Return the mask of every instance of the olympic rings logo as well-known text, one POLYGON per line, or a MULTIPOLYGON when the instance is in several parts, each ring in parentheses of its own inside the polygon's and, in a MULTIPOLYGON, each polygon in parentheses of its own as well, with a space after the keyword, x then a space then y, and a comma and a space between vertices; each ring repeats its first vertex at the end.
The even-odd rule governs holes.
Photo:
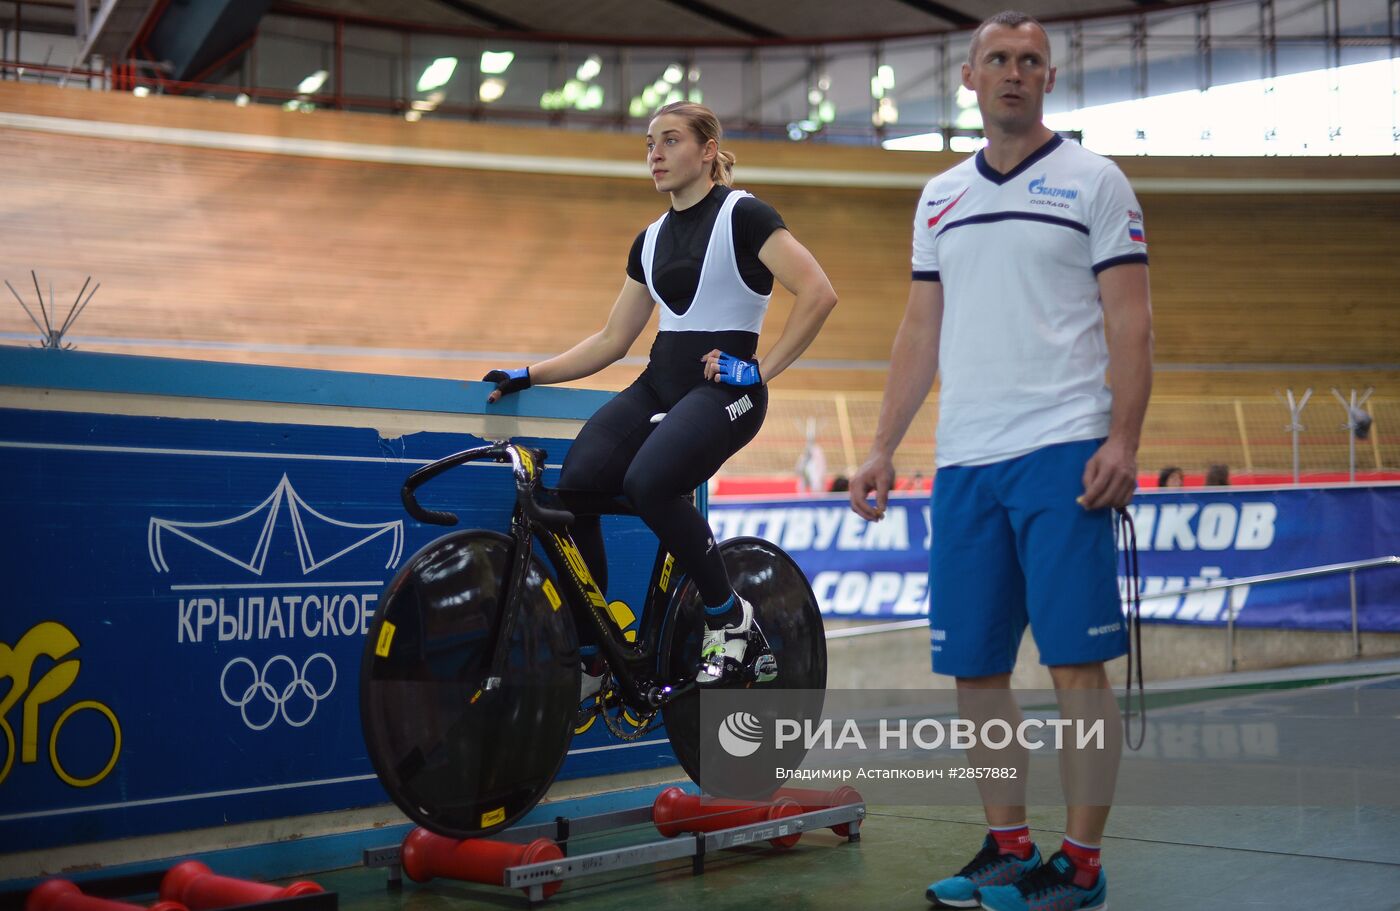
POLYGON ((307 658, 299 668, 289 656, 277 655, 269 658, 260 670, 252 660, 245 657, 234 658, 223 669, 220 679, 220 694, 228 704, 239 709, 245 725, 253 731, 264 730, 273 724, 280 715, 291 727, 303 727, 311 721, 320 702, 332 693, 337 681, 335 662, 326 653, 318 652, 307 658), (329 679, 321 668, 322 663, 328 669, 329 679))

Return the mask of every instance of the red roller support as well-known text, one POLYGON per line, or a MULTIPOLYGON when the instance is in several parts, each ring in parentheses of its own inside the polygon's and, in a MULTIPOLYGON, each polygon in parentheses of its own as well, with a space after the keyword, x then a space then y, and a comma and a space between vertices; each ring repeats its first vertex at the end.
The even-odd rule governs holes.
MULTIPOLYGON (((31 890, 26 900, 25 911, 145 911, 144 906, 86 895, 74 883, 60 879, 50 879, 31 890)), ((182 904, 170 901, 161 901, 150 907, 152 911, 188 911, 182 904)))
POLYGON ((207 911, 241 905, 252 904, 322 892, 323 888, 313 882, 302 881, 283 887, 214 874, 205 864, 197 861, 185 861, 171 868, 163 878, 160 889, 161 899, 183 903, 191 911, 207 911))
MULTIPOLYGON (((784 798, 769 802, 722 801, 688 794, 676 786, 664 790, 657 797, 653 806, 653 821, 662 837, 670 837, 685 832, 710 832, 799 815, 803 810, 794 800, 784 798)), ((770 844, 777 848, 790 848, 800 840, 801 832, 770 840, 770 844)))
MULTIPOLYGON (((843 785, 829 791, 795 788, 783 788, 776 792, 775 798, 787 798, 797 802, 804 813, 836 807, 863 803, 863 797, 853 788, 843 785)), ((831 827, 832 831, 839 836, 846 837, 850 836, 850 823, 841 823, 831 827)))
MULTIPOLYGON (((438 877, 502 886, 505 868, 561 859, 565 855, 551 839, 539 838, 525 845, 487 839, 472 839, 460 840, 437 835, 422 828, 415 828, 404 840, 401 852, 401 863, 404 873, 416 882, 425 882, 438 877)), ((543 896, 549 898, 563 885, 556 881, 543 885, 543 896)))

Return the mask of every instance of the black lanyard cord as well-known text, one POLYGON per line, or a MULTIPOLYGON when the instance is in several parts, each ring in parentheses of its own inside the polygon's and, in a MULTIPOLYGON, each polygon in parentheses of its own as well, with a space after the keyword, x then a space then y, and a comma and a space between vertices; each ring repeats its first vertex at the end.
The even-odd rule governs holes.
POLYGON ((1137 541, 1134 523, 1128 509, 1121 507, 1117 509, 1118 538, 1122 541, 1127 605, 1126 619, 1128 636, 1127 673, 1124 708, 1124 741, 1131 750, 1139 750, 1145 740, 1147 710, 1143 672, 1141 632, 1141 598, 1137 541), (1135 743, 1131 732, 1134 668, 1137 678, 1139 731, 1135 743))

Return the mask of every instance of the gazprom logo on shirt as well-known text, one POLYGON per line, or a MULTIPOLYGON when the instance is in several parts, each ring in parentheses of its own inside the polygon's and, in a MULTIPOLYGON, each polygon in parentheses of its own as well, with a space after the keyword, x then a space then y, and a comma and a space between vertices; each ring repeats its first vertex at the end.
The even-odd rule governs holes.
POLYGON ((1080 192, 1078 189, 1060 188, 1047 185, 1044 174, 1029 183, 1028 189, 1031 194, 1072 200, 1077 198, 1080 192))

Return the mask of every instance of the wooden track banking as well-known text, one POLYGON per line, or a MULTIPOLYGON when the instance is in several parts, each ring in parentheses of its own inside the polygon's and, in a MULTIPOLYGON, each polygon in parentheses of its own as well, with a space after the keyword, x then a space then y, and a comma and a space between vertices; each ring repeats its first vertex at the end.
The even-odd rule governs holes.
MULTIPOLYGON (((0 115, 35 115, 103 128, 99 137, 0 125, 0 272, 32 303, 31 267, 53 283, 64 312, 88 274, 103 286, 75 332, 86 349, 475 379, 490 365, 559 350, 600 327, 621 282, 628 246, 665 205, 645 178, 640 137, 452 123, 405 123, 397 118, 320 112, 310 115, 196 100, 132 96, 0 83, 0 115), (282 142, 322 140, 357 148, 490 153, 635 164, 635 178, 422 166, 139 141, 110 135, 114 123, 256 137, 282 142)), ((1160 391, 1179 394, 1257 394, 1288 386, 1400 386, 1400 256, 1400 163, 1396 159, 1136 160, 1121 163, 1132 178, 1167 189, 1141 193, 1151 250, 1160 391), (1269 179, 1278 183, 1270 193, 1174 192, 1170 182, 1188 178, 1269 179), (1385 193, 1291 191, 1296 181, 1386 180, 1385 193)), ((823 369, 797 369, 776 384, 795 389, 878 390, 908 288, 908 239, 919 179, 955 163, 958 157, 824 146, 736 143, 739 182, 772 203, 828 270, 842 302, 807 357, 823 369), (742 182, 746 167, 820 173, 828 184, 847 175, 906 175, 907 188, 742 182)), ((21 333, 32 328, 17 304, 0 305, 0 332, 21 333)), ((776 294, 763 349, 770 347, 790 308, 790 296, 776 294)), ((588 384, 620 387, 639 369, 623 364, 588 384)), ((650 333, 643 333, 631 356, 644 357, 650 333)))

